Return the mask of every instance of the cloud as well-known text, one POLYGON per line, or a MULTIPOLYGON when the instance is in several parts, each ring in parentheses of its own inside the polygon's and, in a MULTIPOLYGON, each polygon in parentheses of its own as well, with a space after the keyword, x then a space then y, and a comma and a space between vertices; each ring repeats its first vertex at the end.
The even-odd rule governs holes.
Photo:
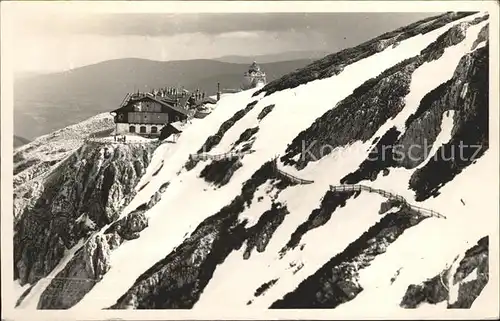
POLYGON ((387 31, 434 14, 430 13, 336 13, 331 13, 187 13, 183 14, 149 13, 93 14, 81 14, 75 13, 64 15, 47 14, 41 15, 24 15, 16 19, 16 27, 22 29, 29 29, 33 32, 88 34, 93 34, 109 36, 134 35, 167 36, 178 34, 201 33, 211 35, 235 32, 255 32, 259 31, 276 32, 286 31, 301 32, 312 30, 332 35, 341 33, 345 35, 360 28, 366 31, 371 29, 387 31))
POLYGON ((217 37, 222 39, 225 38, 243 38, 245 39, 258 38, 260 33, 259 32, 241 31, 234 31, 230 32, 227 32, 217 35, 217 37))
POLYGON ((90 64, 105 60, 132 57, 160 60, 199 59, 206 59, 229 55, 255 55, 304 50, 315 50, 333 52, 356 45, 381 34, 434 14, 430 13, 242 13, 163 14, 161 13, 105 14, 74 13, 61 15, 50 13, 38 14, 33 11, 16 17, 12 31, 14 35, 13 46, 16 70, 38 70, 45 69, 58 70, 90 64))

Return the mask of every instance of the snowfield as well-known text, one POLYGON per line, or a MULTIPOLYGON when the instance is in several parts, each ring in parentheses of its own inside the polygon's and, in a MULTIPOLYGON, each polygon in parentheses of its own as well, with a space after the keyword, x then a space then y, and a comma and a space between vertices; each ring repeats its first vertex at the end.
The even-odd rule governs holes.
MULTIPOLYGON (((211 114, 203 119, 193 119, 175 143, 164 142, 156 149, 150 164, 136 188, 137 194, 119 216, 124 217, 151 198, 165 183, 169 184, 160 201, 144 213, 150 222, 137 239, 126 241, 110 253, 110 270, 70 311, 75 314, 108 308, 133 286, 138 277, 181 244, 204 220, 216 213, 240 194, 241 187, 264 163, 284 154, 288 144, 301 132, 367 80, 377 76, 389 67, 414 56, 454 25, 485 15, 478 13, 450 23, 423 35, 419 34, 345 67, 340 74, 267 95, 252 96, 259 88, 222 96, 211 114), (252 149, 256 151, 241 158, 242 167, 236 170, 227 185, 216 187, 198 176, 209 161, 200 161, 190 172, 183 168, 190 154, 196 153, 208 137, 216 133, 222 123, 253 101, 258 101, 255 107, 228 130, 209 154, 225 154, 246 129, 258 127, 252 149), (261 121, 257 117, 263 109, 273 103, 275 108, 261 121)), ((232 252, 217 268, 194 306, 194 310, 205 311, 220 307, 230 311, 264 310, 292 290, 384 217, 379 214, 380 204, 387 199, 378 194, 362 193, 337 209, 325 224, 310 230, 303 235, 298 246, 280 254, 297 227, 307 220, 313 209, 318 208, 330 184, 335 184, 348 173, 354 172, 367 157, 373 141, 394 126, 404 135, 405 122, 417 109, 422 98, 430 91, 451 78, 461 58, 469 52, 481 29, 488 21, 467 27, 465 40, 446 48, 441 58, 422 64, 412 75, 409 95, 405 97, 405 107, 395 118, 387 120, 370 139, 334 149, 329 155, 309 164, 301 171, 278 162, 279 169, 315 183, 287 187, 273 200, 273 185, 269 181, 258 187, 251 204, 237 217, 240 222, 246 221, 246 228, 254 226, 265 211, 270 209, 273 202, 286 205, 289 213, 277 229, 263 252, 253 251, 247 260, 243 255, 245 246, 232 252), (270 288, 259 296, 254 295, 257 287, 272 280, 276 280, 270 288)), ((422 202, 415 202, 415 192, 408 187, 408 181, 416 170, 425 166, 434 153, 451 139, 456 113, 452 110, 443 114, 440 131, 426 160, 413 169, 392 168, 387 176, 379 175, 375 181, 362 181, 366 185, 401 195, 411 203, 444 214, 447 219, 429 218, 408 229, 367 267, 359 269, 359 285, 364 289, 354 299, 338 306, 338 310, 348 314, 354 311, 396 311, 409 285, 420 283, 452 265, 457 255, 461 256, 483 236, 498 233, 492 217, 498 214, 498 177, 490 171, 498 165, 498 146, 494 145, 473 165, 469 166, 441 188, 439 197, 429 198, 422 202)), ((19 307, 26 309, 36 309, 40 296, 46 287, 46 278, 35 285, 19 307)), ((491 279, 473 306, 484 306, 494 292, 491 279)), ((54 277, 83 244, 77 244, 48 277, 54 277)), ((437 305, 423 304, 420 308, 432 311, 446 309, 446 302, 437 305)), ((456 300, 458 287, 451 289, 450 301, 456 300)), ((104 234, 108 224, 97 233, 104 234)))

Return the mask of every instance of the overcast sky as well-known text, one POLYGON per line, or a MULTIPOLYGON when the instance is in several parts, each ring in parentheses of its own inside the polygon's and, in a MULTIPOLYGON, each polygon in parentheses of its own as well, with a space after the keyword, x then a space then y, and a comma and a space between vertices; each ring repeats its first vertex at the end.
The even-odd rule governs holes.
POLYGON ((132 57, 156 60, 171 60, 205 58, 213 58, 228 55, 256 55, 301 50, 322 50, 333 52, 352 46, 386 32, 437 13, 248 13, 216 14, 212 13, 192 14, 145 13, 133 14, 129 13, 113 14, 43 14, 30 13, 17 16, 11 29, 14 35, 13 44, 15 62, 14 71, 61 71, 112 59, 132 57))

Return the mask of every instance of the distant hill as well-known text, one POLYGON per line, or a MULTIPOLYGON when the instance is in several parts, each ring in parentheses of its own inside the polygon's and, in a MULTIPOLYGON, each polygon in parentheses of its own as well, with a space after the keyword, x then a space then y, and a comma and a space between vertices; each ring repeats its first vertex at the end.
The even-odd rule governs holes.
MULTIPOLYGON (((63 72, 25 77, 16 77, 14 89, 14 116, 15 134, 30 139, 81 121, 96 114, 112 110, 118 106, 127 92, 139 90, 146 91, 155 88, 174 85, 183 86, 190 89, 199 88, 209 94, 216 93, 218 81, 222 88, 230 88, 239 86, 242 80, 242 76, 249 64, 237 64, 211 60, 195 60, 173 61, 164 62, 132 58, 107 61, 63 72)), ((311 63, 313 59, 296 60, 260 64, 268 76, 268 81, 272 81, 296 69, 301 68, 311 63)))
POLYGON ((249 56, 230 55, 221 57, 214 59, 218 61, 232 63, 243 63, 248 64, 256 61, 259 63, 268 63, 286 61, 306 59, 317 59, 322 58, 331 53, 326 51, 290 51, 287 52, 272 54, 249 56))
POLYGON ((14 135, 14 146, 15 148, 29 143, 31 141, 29 140, 19 136, 14 135))

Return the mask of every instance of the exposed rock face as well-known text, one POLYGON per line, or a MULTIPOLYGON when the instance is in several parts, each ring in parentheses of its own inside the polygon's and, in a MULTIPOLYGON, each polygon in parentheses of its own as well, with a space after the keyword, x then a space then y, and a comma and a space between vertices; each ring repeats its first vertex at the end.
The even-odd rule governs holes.
POLYGON ((234 147, 235 146, 242 143, 243 142, 248 141, 258 132, 259 128, 260 127, 252 127, 254 128, 250 128, 246 129, 234 143, 234 147))
POLYGON ((392 127, 375 143, 366 160, 362 162, 356 171, 347 175, 340 180, 340 184, 356 184, 363 180, 375 180, 380 172, 391 166, 396 166, 396 162, 392 159, 393 149, 400 134, 396 127, 392 127))
POLYGON ((259 114, 257 118, 259 119, 257 120, 262 120, 264 118, 274 109, 275 106, 274 103, 263 108, 261 112, 259 114))
POLYGON ((256 224, 247 230, 247 235, 248 233, 246 248, 244 252, 244 259, 249 259, 254 248, 259 252, 264 252, 275 231, 281 224, 289 213, 288 209, 280 203, 273 203, 271 209, 263 213, 256 224))
POLYGON ((109 257, 110 249, 106 240, 102 235, 98 234, 91 238, 90 238, 85 247, 83 253, 86 270, 88 274, 98 280, 109 270, 109 257))
POLYGON ((489 24, 487 25, 485 25, 481 30, 478 35, 478 37, 474 42, 471 49, 472 50, 476 49, 479 44, 483 42, 487 42, 489 38, 489 24))
POLYGON ((110 269, 110 265, 109 259, 111 251, 117 248, 126 240, 131 240, 140 237, 140 232, 148 227, 148 220, 144 213, 158 203, 161 199, 161 194, 164 193, 169 184, 168 182, 161 186, 148 202, 141 205, 124 217, 112 224, 105 230, 103 234, 97 234, 93 236, 88 240, 80 251, 72 258, 61 272, 56 275, 47 288, 42 294, 38 306, 39 309, 68 309, 81 300, 105 274, 110 269), (74 278, 75 274, 78 278, 74 278))
POLYGON ((139 237, 138 233, 147 227, 148 227, 148 221, 144 214, 144 211, 140 210, 136 210, 131 213, 127 216, 119 221, 116 227, 116 231, 119 236, 125 240, 129 240, 134 239, 139 237))
POLYGON ((83 145, 85 138, 107 135, 113 128, 113 122, 112 117, 108 114, 100 114, 85 121, 56 131, 50 134, 40 137, 26 145, 22 146, 14 151, 14 175, 13 179, 14 195, 14 217, 17 218, 24 210, 25 206, 33 207, 36 201, 42 192, 44 183, 44 175, 57 167, 59 163, 68 157, 83 145))
POLYGON ((109 256, 110 254, 110 248, 105 237, 99 233, 89 238, 88 240, 61 272, 57 274, 55 278, 50 280, 50 283, 42 294, 38 303, 38 309, 68 309, 82 299, 85 294, 95 285, 110 268, 109 256))
POLYGON ((219 187, 224 185, 228 183, 233 175, 235 171, 236 171, 243 166, 241 162, 238 157, 235 157, 230 159, 216 160, 213 161, 202 170, 200 174, 200 177, 204 178, 207 182, 214 183, 219 187))
POLYGON ((423 200, 438 193, 439 185, 449 181, 464 169, 484 154, 489 147, 488 131, 489 113, 488 89, 489 69, 488 45, 463 57, 460 62, 452 79, 440 98, 433 105, 438 111, 453 105, 455 112, 455 122, 452 132, 452 137, 450 141, 438 149, 426 165, 415 172, 410 181, 410 187, 417 193, 416 200, 423 200), (452 155, 456 155, 452 159, 448 159, 452 155))
POLYGON ((258 132, 259 127, 247 128, 232 145, 232 146, 228 153, 234 153, 234 155, 228 158, 217 160, 213 160, 210 164, 206 165, 200 173, 200 177, 204 178, 208 183, 213 183, 218 187, 225 185, 229 182, 234 173, 243 166, 241 160, 244 156, 244 152, 249 152, 255 140, 254 134, 258 132))
POLYGON ((54 170, 40 178, 41 184, 40 194, 31 196, 36 199, 33 205, 26 206, 15 222, 14 250, 15 277, 21 284, 32 283, 44 276, 56 266, 66 250, 74 246, 79 240, 84 239, 91 233, 116 219, 120 211, 134 196, 134 188, 150 161, 155 144, 134 144, 128 145, 95 143, 91 142, 81 147, 57 166, 54 170))
POLYGON ((487 283, 489 278, 489 262, 488 237, 486 236, 479 240, 477 244, 469 249, 465 254, 464 258, 460 262, 458 268, 454 272, 449 268, 445 269, 439 274, 419 285, 412 284, 408 288, 404 297, 401 302, 401 307, 408 308, 416 308, 423 303, 437 304, 446 300, 448 308, 470 308, 487 283), (455 298, 451 298, 450 287, 458 287, 458 293, 455 298), (455 272, 451 280, 453 284, 449 283, 450 278, 446 275, 455 272))

